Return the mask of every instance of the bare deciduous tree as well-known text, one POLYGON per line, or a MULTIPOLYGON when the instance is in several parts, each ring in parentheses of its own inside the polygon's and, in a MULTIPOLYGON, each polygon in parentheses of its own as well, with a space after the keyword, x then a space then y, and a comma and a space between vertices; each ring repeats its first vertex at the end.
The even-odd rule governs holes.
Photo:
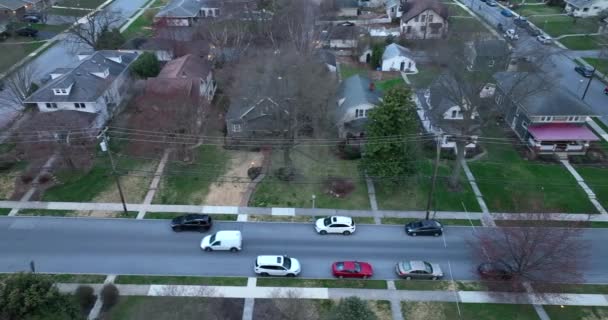
POLYGON ((82 22, 76 24, 67 30, 73 43, 78 44, 83 44, 95 50, 99 50, 99 41, 104 34, 111 31, 121 21, 121 16, 119 11, 101 10, 95 14, 80 18, 76 18, 76 22, 82 22))
POLYGON ((583 272, 586 266, 589 245, 582 237, 581 222, 563 222, 556 227, 548 214, 540 213, 538 214, 526 214, 520 218, 526 220, 525 225, 519 224, 509 225, 507 221, 502 221, 504 226, 493 228, 483 228, 478 230, 474 238, 470 243, 475 260, 480 263, 489 262, 500 262, 507 266, 513 273, 513 278, 502 281, 488 281, 487 286, 494 290, 503 292, 505 287, 516 291, 526 287, 539 295, 550 293, 561 293, 563 283, 577 283, 583 281, 583 272))
POLYGON ((0 105, 4 108, 8 108, 16 110, 22 109, 24 100, 38 87, 34 82, 34 76, 37 72, 36 67, 31 63, 29 63, 16 70, 4 79, 2 80, 5 86, 5 90, 0 95, 0 105))

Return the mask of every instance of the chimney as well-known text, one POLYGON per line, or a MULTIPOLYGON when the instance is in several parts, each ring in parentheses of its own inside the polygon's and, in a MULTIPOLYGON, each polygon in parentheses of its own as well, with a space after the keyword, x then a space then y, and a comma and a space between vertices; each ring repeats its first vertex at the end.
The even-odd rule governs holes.
POLYGON ((370 82, 369 87, 369 91, 373 92, 374 90, 375 92, 375 84, 374 82, 370 82))

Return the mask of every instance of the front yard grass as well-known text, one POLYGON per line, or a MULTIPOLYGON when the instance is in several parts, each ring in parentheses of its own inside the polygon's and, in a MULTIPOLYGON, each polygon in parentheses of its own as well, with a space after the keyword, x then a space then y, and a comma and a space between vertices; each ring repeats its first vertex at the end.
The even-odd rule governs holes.
POLYGON ((383 280, 377 280, 341 279, 308 279, 286 278, 257 278, 257 287, 305 287, 328 288, 346 288, 369 289, 387 289, 387 283, 383 280))
MULTIPOLYGON (((597 213, 595 209, 582 189, 568 171, 560 164, 528 161, 523 159, 510 143, 482 143, 487 153, 485 157, 477 161, 469 162, 469 166, 477 182, 485 201, 492 212, 555 212, 578 213, 597 213)), ((503 129, 498 127, 486 128, 483 136, 490 137, 504 138, 503 129)))
POLYGON ((168 3, 168 0, 154 0, 150 7, 132 23, 129 27, 124 30, 123 35, 125 39, 129 39, 139 37, 148 37, 152 35, 152 29, 153 19, 155 15, 159 12, 162 7, 168 3))
POLYGON ((293 207, 308 208, 312 207, 312 196, 315 195, 315 207, 320 208, 347 209, 370 209, 366 185, 359 169, 359 160, 343 160, 336 155, 332 147, 318 146, 296 146, 290 154, 297 173, 294 181, 282 181, 277 176, 277 172, 283 165, 283 150, 274 150, 271 156, 273 165, 266 176, 257 187, 250 201, 250 206, 265 207, 293 207), (354 190, 343 197, 336 197, 329 194, 327 184, 335 178, 342 178, 354 184, 354 190))
POLYGON ((600 49, 602 45, 604 45, 608 42, 605 36, 592 35, 588 36, 587 35, 583 36, 579 36, 565 37, 559 40, 560 44, 561 43, 569 49, 574 50, 595 50, 600 49))
POLYGON ((70 7, 81 8, 85 8, 92 9, 96 8, 104 2, 107 0, 61 0, 55 5, 59 6, 70 7))
POLYGON ((114 283, 119 284, 140 284, 144 285, 149 284, 178 285, 193 285, 216 286, 247 286, 247 278, 241 277, 209 277, 187 276, 151 276, 129 275, 119 275, 116 279, 114 283))
POLYGON ((0 52, 3 52, 0 56, 0 73, 7 71, 10 67, 14 65, 34 51, 40 47, 46 42, 40 41, 33 42, 29 39, 22 38, 13 38, 0 43, 0 52), (26 41, 32 43, 22 43, 22 41, 26 41))
POLYGON ((376 86, 379 90, 383 92, 387 92, 390 88, 397 86, 405 86, 405 83, 403 79, 399 76, 400 77, 376 82, 376 86))
POLYGON ((449 3, 445 5, 447 5, 449 16, 452 17, 456 16, 463 17, 471 17, 471 15, 464 9, 459 5, 455 3, 449 3))
MULTIPOLYGON (((481 226, 481 221, 477 219, 473 219, 469 220, 465 219, 437 219, 445 226, 481 226)), ((381 219, 381 224, 387 224, 404 225, 407 223, 425 218, 421 216, 421 218, 402 218, 386 217, 381 219)))
MULTIPOLYGON (((92 284, 99 284, 104 282, 106 275, 86 274, 46 274, 42 273, 42 275, 46 276, 56 283, 69 283, 92 284)), ((0 279, 8 277, 13 273, 0 273, 0 279)))
POLYGON ((571 306, 549 305, 542 306, 552 320, 601 320, 608 319, 608 307, 584 306, 571 306))
POLYGON ((608 59, 588 58, 583 58, 586 62, 593 66, 599 71, 605 74, 608 70, 608 59))
POLYGON ((538 320, 538 316, 531 305, 499 304, 465 303, 461 303, 457 308, 456 303, 442 302, 402 302, 402 314, 409 320, 424 320, 428 319, 439 320, 466 319, 485 320, 538 320), (459 314, 458 307, 461 309, 459 314))
POLYGON ((449 19, 449 30, 450 34, 458 35, 475 34, 479 34, 484 33, 489 34, 489 32, 481 22, 477 19, 473 17, 469 16, 470 17, 451 16, 449 19))
POLYGON ((541 5, 524 5, 517 7, 514 11, 525 17, 529 17, 533 15, 543 15, 556 14, 560 14, 564 13, 563 8, 555 6, 541 5))
POLYGON ((597 200, 601 203, 603 207, 608 207, 608 168, 599 168, 587 166, 575 166, 576 171, 581 175, 587 184, 592 190, 596 194, 597 200))
POLYGON ((188 164, 177 161, 168 162, 165 168, 164 176, 161 181, 159 189, 156 194, 154 199, 154 203, 170 204, 192 204, 197 205, 202 204, 209 190, 210 185, 218 179, 224 172, 229 161, 229 154, 220 146, 208 145, 204 145, 197 148, 195 160, 193 164, 188 164))
POLYGON ((339 64, 339 69, 342 80, 344 80, 354 75, 358 74, 368 76, 370 69, 369 69, 364 66, 355 65, 343 63, 339 64))
POLYGON ((531 17, 529 20, 539 28, 541 28, 547 33, 553 37, 557 37, 561 35, 570 34, 585 34, 596 33, 598 30, 598 24, 597 19, 591 18, 578 18, 576 19, 572 17, 564 15, 565 16, 553 16, 531 17))
MULTIPOLYGON (((433 170, 433 163, 430 159, 420 163, 416 170, 417 174, 413 176, 401 185, 396 185, 385 183, 376 183, 375 186, 378 203, 379 208, 383 210, 421 210, 425 208, 428 200, 428 193, 431 187, 431 178, 433 170)), ((472 190, 463 173, 461 179, 461 189, 457 191, 450 190, 448 186, 446 177, 450 175, 452 162, 443 159, 440 164, 434 197, 434 202, 432 209, 440 211, 464 211, 463 202, 467 211, 477 212, 481 211, 472 190)))
POLYGON ((0 216, 5 216, 9 214, 11 210, 10 208, 0 208, 0 216))

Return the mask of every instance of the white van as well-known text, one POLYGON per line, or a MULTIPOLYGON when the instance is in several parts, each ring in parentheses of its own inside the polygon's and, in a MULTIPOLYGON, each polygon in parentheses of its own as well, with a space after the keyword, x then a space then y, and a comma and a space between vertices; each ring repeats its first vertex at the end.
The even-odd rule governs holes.
POLYGON ((242 237, 240 231, 219 231, 214 234, 204 237, 201 242, 201 249, 205 251, 224 250, 229 250, 232 252, 240 251, 242 247, 242 237))

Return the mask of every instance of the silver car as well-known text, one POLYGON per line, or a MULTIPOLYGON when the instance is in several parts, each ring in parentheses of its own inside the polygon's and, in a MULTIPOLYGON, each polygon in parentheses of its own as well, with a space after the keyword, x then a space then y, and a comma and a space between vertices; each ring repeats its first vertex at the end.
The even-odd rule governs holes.
POLYGON ((436 280, 443 277, 443 273, 439 265, 434 263, 430 263, 425 261, 402 261, 396 264, 395 270, 398 276, 407 280, 416 279, 427 279, 436 280))

